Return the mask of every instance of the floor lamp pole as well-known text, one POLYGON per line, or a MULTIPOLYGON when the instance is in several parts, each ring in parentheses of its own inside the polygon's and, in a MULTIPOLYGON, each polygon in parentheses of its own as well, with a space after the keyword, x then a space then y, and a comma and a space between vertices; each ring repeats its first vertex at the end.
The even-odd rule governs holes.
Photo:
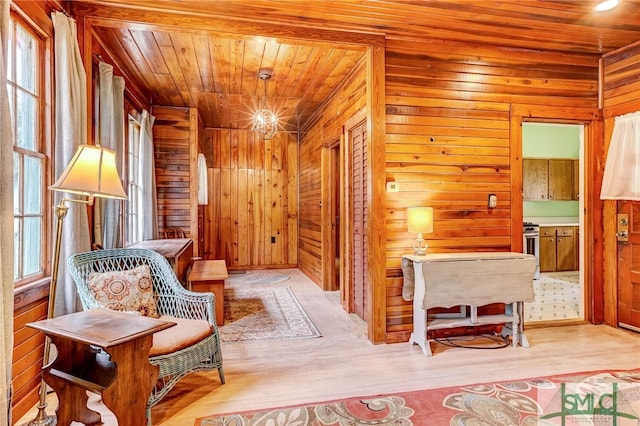
MULTIPOLYGON (((51 281, 50 282, 47 318, 49 319, 54 316, 55 303, 60 255, 63 220, 68 212, 68 207, 64 204, 65 200, 63 197, 58 205, 53 209, 57 220, 51 281)), ((54 415, 46 415, 46 409, 47 405, 46 401, 47 391, 47 386, 43 378, 41 378, 39 396, 38 413, 36 417, 24 426, 52 426, 57 424, 57 417, 54 415)), ((43 362, 43 368, 49 361, 51 342, 49 337, 45 335, 43 362)))

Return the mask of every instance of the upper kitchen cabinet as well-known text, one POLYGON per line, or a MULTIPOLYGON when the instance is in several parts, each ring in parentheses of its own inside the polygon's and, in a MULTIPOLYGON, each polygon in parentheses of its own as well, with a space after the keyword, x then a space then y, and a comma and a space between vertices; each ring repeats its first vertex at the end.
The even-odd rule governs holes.
POLYGON ((579 200, 580 196, 580 174, 579 159, 573 159, 572 162, 573 172, 572 195, 572 200, 579 200))
POLYGON ((523 160, 523 198, 526 200, 553 200, 568 201, 577 199, 578 195, 574 185, 575 176, 574 171, 574 167, 578 167, 578 162, 571 159, 551 159, 529 158, 523 160))

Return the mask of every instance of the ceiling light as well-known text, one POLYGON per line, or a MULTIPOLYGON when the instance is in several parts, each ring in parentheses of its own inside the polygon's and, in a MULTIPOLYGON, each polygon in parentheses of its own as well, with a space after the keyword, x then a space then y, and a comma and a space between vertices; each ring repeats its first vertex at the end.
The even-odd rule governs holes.
POLYGON ((268 140, 274 137, 277 133, 278 121, 277 115, 267 107, 267 82, 271 77, 271 73, 267 71, 261 71, 258 76, 262 80, 264 81, 264 107, 262 108, 254 114, 252 122, 252 130, 260 134, 263 139, 268 140))
POLYGON ((614 8, 619 5, 620 1, 621 0, 606 0, 597 4, 594 9, 597 11, 606 11, 614 8))

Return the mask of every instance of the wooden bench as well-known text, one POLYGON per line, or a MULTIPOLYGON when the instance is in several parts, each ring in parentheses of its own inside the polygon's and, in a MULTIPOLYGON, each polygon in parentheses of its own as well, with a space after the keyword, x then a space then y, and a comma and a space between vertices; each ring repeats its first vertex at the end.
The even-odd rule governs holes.
POLYGON ((225 281, 228 277, 228 273, 226 268, 226 264, 224 260, 195 260, 188 275, 189 288, 193 291, 200 292, 212 292, 215 296, 215 301, 216 321, 218 325, 224 325, 224 285, 225 281))

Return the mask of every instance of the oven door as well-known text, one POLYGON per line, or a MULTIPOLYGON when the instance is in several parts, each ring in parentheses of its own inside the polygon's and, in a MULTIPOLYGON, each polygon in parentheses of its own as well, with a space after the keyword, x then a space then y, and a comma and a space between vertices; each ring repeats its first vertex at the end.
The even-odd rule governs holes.
POLYGON ((540 244, 539 233, 525 233, 523 240, 523 252, 534 256, 536 260, 536 270, 534 274, 534 279, 538 279, 540 275, 540 244))

